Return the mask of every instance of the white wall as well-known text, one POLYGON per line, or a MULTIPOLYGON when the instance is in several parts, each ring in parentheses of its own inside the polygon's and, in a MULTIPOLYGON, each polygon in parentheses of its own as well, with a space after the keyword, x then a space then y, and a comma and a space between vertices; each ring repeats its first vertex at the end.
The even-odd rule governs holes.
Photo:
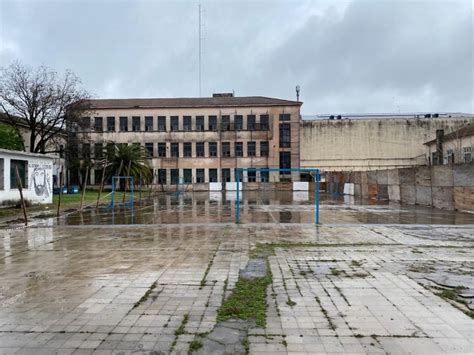
POLYGON ((38 154, 0 150, 0 158, 3 159, 3 176, 0 176, 3 180, 3 189, 0 189, 0 204, 6 201, 20 201, 20 194, 17 188, 10 188, 11 183, 10 179, 11 171, 11 160, 20 160, 27 161, 26 179, 27 185, 23 187, 23 195, 25 199, 33 203, 40 203, 45 204, 52 203, 53 199, 53 165, 54 157, 38 154))

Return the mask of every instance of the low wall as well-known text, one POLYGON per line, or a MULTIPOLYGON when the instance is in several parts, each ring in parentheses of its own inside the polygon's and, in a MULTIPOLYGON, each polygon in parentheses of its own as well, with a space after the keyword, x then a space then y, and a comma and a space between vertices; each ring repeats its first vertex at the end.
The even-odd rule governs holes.
POLYGON ((445 209, 467 211, 474 211, 474 164, 462 164, 458 165, 426 166, 398 169, 355 172, 349 173, 328 173, 327 179, 333 183, 332 191, 343 191, 346 184, 346 192, 351 191, 353 183, 353 195, 364 198, 395 201, 407 204, 413 204, 429 206, 445 209))

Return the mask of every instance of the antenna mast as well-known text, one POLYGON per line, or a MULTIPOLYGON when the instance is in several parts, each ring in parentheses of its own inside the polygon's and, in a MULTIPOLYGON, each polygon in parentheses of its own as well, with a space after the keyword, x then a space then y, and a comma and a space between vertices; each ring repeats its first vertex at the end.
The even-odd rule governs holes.
POLYGON ((199 52, 199 97, 203 96, 202 95, 202 46, 202 36, 201 32, 202 28, 201 19, 201 4, 198 4, 198 8, 199 26, 198 32, 199 52))

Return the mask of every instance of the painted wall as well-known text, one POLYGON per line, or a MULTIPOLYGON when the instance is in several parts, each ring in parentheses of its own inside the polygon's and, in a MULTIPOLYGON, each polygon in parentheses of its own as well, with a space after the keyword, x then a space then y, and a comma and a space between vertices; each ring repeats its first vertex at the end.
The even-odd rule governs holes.
POLYGON ((54 157, 37 154, 0 150, 0 178, 3 182, 0 186, 0 205, 8 201, 20 201, 20 196, 18 188, 11 188, 11 160, 19 160, 27 162, 26 175, 26 186, 23 186, 23 195, 25 199, 33 203, 40 203, 45 204, 52 203, 53 199, 53 167, 54 157))
POLYGON ((444 129, 446 134, 474 122, 474 117, 454 117, 450 118, 394 118, 368 119, 317 120, 303 121, 301 128, 300 143, 301 167, 318 167, 326 171, 361 171, 397 168, 427 164, 425 142, 434 139, 437 129, 444 129))

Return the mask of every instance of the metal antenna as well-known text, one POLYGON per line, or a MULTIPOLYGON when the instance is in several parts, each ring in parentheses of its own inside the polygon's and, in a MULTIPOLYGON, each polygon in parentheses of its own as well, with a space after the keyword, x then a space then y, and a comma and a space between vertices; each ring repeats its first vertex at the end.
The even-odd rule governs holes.
POLYGON ((202 14, 201 8, 201 4, 198 4, 199 22, 198 36, 199 46, 199 97, 203 96, 202 95, 202 36, 201 32, 202 28, 201 19, 201 12, 202 14))
POLYGON ((299 102, 300 87, 299 85, 296 85, 296 91, 297 101, 299 102))

